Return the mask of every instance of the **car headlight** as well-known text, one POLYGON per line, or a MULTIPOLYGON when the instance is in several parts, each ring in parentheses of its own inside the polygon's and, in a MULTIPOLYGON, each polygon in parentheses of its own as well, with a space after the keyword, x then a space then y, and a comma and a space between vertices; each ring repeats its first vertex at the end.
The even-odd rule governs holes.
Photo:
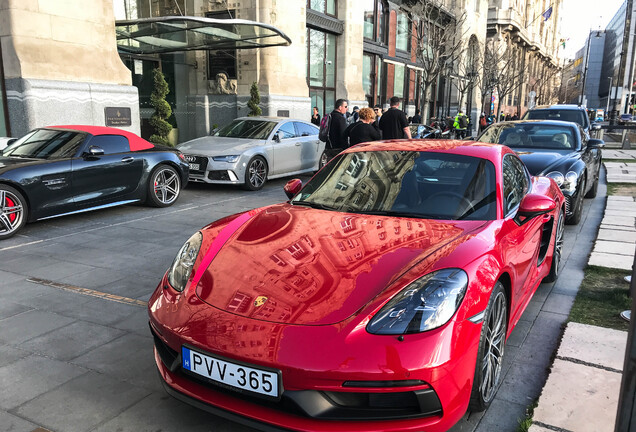
POLYGON ((226 155, 224 156, 218 156, 211 158, 215 161, 220 162, 225 162, 232 163, 236 162, 239 158, 241 156, 237 155, 226 155))
POLYGON ((468 283, 468 276, 462 269, 452 268, 434 272, 424 276, 411 283, 391 299, 371 320, 367 326, 367 331, 373 334, 397 335, 423 332, 437 328, 447 323, 455 313, 464 297, 468 283))
POLYGON ((563 184, 565 179, 562 173, 560 172, 551 172, 546 175, 546 176, 553 179, 557 184, 560 188, 563 184))
POLYGON ((168 280, 171 286, 177 291, 182 292, 184 289, 190 276, 200 249, 202 242, 202 234, 197 232, 188 239, 179 251, 168 272, 168 280))
POLYGON ((565 180, 563 184, 563 189, 569 192, 573 192, 576 190, 578 178, 578 174, 577 173, 573 171, 569 171, 565 176, 565 180))

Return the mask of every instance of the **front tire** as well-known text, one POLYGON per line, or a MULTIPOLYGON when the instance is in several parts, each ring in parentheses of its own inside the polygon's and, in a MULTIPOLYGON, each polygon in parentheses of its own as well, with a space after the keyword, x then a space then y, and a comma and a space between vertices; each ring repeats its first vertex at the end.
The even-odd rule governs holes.
POLYGON ((264 185, 266 181, 268 173, 268 169, 267 164, 264 158, 260 156, 255 156, 248 162, 245 173, 244 189, 252 191, 260 190, 264 185))
POLYGON ((0 240, 9 238, 16 234, 26 223, 28 211, 27 201, 19 191, 10 186, 0 184, 0 240))
POLYGON ((558 216, 556 228, 556 232, 550 272, 542 281, 544 283, 550 283, 556 281, 560 273, 561 267, 560 263, 562 255, 563 246, 564 228, 564 218, 562 210, 558 216))
POLYGON ((172 205, 179 197, 181 189, 181 182, 179 174, 173 167, 166 165, 159 165, 150 174, 147 190, 148 197, 146 202, 150 205, 156 207, 167 207, 172 205))
POLYGON ((470 410, 474 412, 484 411, 493 401, 500 383, 506 336, 508 323, 507 302, 504 286, 499 281, 495 284, 485 311, 480 338, 477 361, 469 406, 470 410))

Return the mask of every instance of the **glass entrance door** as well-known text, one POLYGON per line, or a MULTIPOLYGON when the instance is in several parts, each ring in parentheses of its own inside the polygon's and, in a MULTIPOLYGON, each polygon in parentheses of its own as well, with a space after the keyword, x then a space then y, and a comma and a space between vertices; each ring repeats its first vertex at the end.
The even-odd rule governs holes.
POLYGON ((335 92, 336 74, 336 36, 331 34, 312 29, 308 29, 308 72, 308 81, 312 106, 317 106, 321 116, 332 111, 334 107, 336 98, 335 92))

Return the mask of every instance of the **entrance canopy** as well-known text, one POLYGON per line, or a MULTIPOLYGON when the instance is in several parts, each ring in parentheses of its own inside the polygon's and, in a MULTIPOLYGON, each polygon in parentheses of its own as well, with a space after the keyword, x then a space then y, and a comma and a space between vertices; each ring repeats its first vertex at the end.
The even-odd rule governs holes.
POLYGON ((276 46, 287 46, 291 44, 291 39, 281 31, 273 26, 252 21, 235 19, 228 20, 199 17, 170 16, 119 21, 115 22, 118 50, 122 52, 136 54, 154 54, 196 50, 241 49, 258 48, 276 46))

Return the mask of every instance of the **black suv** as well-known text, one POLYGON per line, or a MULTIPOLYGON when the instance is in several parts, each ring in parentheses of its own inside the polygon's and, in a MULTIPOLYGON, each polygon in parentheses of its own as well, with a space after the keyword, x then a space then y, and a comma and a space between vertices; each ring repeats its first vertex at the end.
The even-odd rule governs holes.
POLYGON ((592 131, 600 129, 600 124, 596 123, 590 123, 586 108, 581 106, 561 104, 552 105, 536 106, 525 113, 523 120, 553 120, 573 122, 579 124, 589 135, 592 131))

